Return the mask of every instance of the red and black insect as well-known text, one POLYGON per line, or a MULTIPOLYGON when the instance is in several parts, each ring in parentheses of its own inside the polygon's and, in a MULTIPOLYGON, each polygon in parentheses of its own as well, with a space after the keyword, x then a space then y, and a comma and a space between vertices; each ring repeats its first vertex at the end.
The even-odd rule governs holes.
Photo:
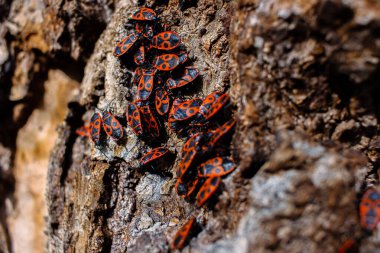
POLYGON ((96 145, 100 145, 100 137, 102 121, 101 115, 98 113, 94 113, 90 120, 90 133, 91 139, 95 144, 96 145))
POLYGON ((215 147, 219 140, 224 136, 230 131, 233 129, 236 123, 236 121, 235 119, 231 119, 225 123, 220 127, 215 130, 210 132, 210 134, 211 136, 209 141, 207 147, 211 150, 215 147))
POLYGON ((127 107, 126 115, 127 119, 129 125, 137 136, 141 136, 143 132, 141 115, 138 107, 135 102, 131 102, 127 107))
POLYGON ((176 182, 175 188, 178 194, 179 195, 184 198, 189 198, 195 191, 197 187, 199 180, 200 179, 196 178, 192 180, 188 180, 185 182, 180 178, 178 178, 176 182))
POLYGON ((160 88, 156 90, 155 104, 156 110, 160 115, 164 115, 169 111, 170 105, 170 101, 168 93, 165 89, 160 88))
POLYGON ((85 137, 89 137, 91 136, 90 127, 88 126, 82 126, 76 130, 75 133, 80 136, 85 137))
POLYGON ((192 229, 195 224, 195 220, 196 221, 194 217, 192 217, 179 229, 175 235, 173 240, 170 246, 171 250, 173 251, 177 249, 180 250, 182 250, 186 244, 186 243, 188 240, 192 229))
POLYGON ((152 39, 154 34, 152 26, 147 24, 136 23, 135 28, 136 33, 143 36, 145 38, 149 40, 151 40, 152 39))
POLYGON ((176 79, 171 78, 167 79, 166 84, 166 86, 170 89, 174 89, 182 87, 190 83, 196 79, 199 75, 199 72, 198 68, 191 66, 189 67, 185 67, 183 75, 180 78, 176 79))
POLYGON ((218 188, 221 182, 221 178, 219 177, 212 177, 214 178, 209 178, 204 182, 199 191, 196 197, 196 202, 198 207, 200 207, 204 205, 207 201, 214 193, 218 188))
POLYGON ((159 158, 160 158, 169 153, 169 150, 166 148, 162 147, 159 147, 155 148, 150 151, 143 156, 140 161, 141 163, 141 164, 145 165, 159 158))
POLYGON ((132 85, 137 85, 140 80, 143 70, 143 68, 141 67, 137 67, 134 72, 133 75, 132 79, 131 81, 132 85))
POLYGON ((139 23, 136 23, 135 26, 135 32, 140 35, 143 34, 145 28, 143 24, 139 23))
POLYGON ((185 63, 188 59, 188 55, 186 51, 179 51, 181 52, 177 53, 177 55, 179 58, 180 63, 178 64, 182 64, 185 63))
POLYGON ((232 171, 236 169, 236 165, 233 160, 229 157, 216 157, 211 159, 210 159, 200 165, 198 169, 198 176, 201 177, 205 177, 209 178, 216 177, 221 177, 226 175, 232 172, 232 171))
POLYGON ((154 35, 154 31, 152 26, 149 26, 147 25, 144 30, 143 35, 146 39, 150 40, 152 39, 154 35))
POLYGON ((137 34, 133 33, 125 37, 118 43, 117 44, 114 51, 114 56, 119 57, 127 52, 135 43, 138 39, 139 37, 137 34))
POLYGON ((169 113, 168 121, 168 125, 169 129, 170 129, 175 132, 179 131, 183 128, 182 127, 179 122, 174 119, 174 112, 179 105, 180 103, 181 105, 181 100, 179 99, 174 99, 172 107, 169 113))
POLYGON ((355 253, 359 252, 358 245, 355 239, 351 238, 347 240, 346 240, 338 250, 338 253, 355 253))
POLYGON ((108 136, 115 140, 120 140, 123 136, 124 130, 120 123, 119 122, 114 116, 113 114, 107 111, 103 113, 102 122, 103 120, 103 127, 108 136))
POLYGON ((164 31, 166 32, 162 32, 156 35, 152 38, 151 46, 154 48, 161 50, 172 50, 179 46, 179 45, 181 42, 181 40, 179 34, 173 31, 164 31))
POLYGON ((202 155, 202 152, 201 143, 204 139, 204 137, 203 133, 199 132, 190 137, 182 147, 180 156, 181 158, 180 162, 178 166, 177 175, 179 178, 183 178, 186 173, 192 164, 197 155, 202 155))
POLYGON ((152 9, 144 7, 141 7, 140 9, 133 14, 131 19, 133 20, 140 21, 153 21, 157 19, 157 15, 156 14, 152 9))
POLYGON ((134 56, 134 61, 136 65, 143 65, 145 61, 145 50, 144 46, 140 46, 138 50, 136 52, 134 56))
POLYGON ((360 203, 360 222, 362 227, 367 230, 374 230, 377 226, 377 225, 380 220, 380 192, 376 189, 368 189, 363 196, 360 203))
POLYGON ((154 67, 158 70, 163 71, 170 71, 174 69, 178 66, 180 61, 178 56, 174 54, 162 54, 164 55, 157 56, 154 63, 154 67))
POLYGON ((229 95, 226 93, 221 93, 217 91, 215 91, 208 95, 203 101, 200 107, 199 112, 203 117, 206 120, 208 120, 223 108, 229 101, 229 95))
POLYGON ((149 105, 145 105, 141 107, 140 108, 140 112, 141 112, 144 124, 147 129, 149 134, 153 137, 159 137, 160 133, 159 128, 159 126, 155 118, 150 109, 149 105))
POLYGON ((202 101, 201 99, 195 98, 184 102, 183 102, 177 106, 175 110, 174 111, 174 119, 178 121, 188 120, 189 119, 193 117, 198 113, 200 105, 201 105, 202 101))
POLYGON ((152 92, 154 86, 154 82, 155 70, 143 70, 138 85, 138 89, 137 93, 138 99, 139 100, 143 101, 148 100, 152 92))

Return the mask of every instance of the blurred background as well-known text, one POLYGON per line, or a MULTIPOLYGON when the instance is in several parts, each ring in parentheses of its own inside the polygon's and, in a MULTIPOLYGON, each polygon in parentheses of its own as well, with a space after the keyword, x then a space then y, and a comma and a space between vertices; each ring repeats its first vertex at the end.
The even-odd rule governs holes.
MULTIPOLYGON (((143 1, 119 0, 0 0, 0 252, 167 252, 169 243, 179 224, 196 212, 203 229, 190 243, 192 252, 250 252, 254 249, 261 252, 335 252, 349 239, 359 239, 361 252, 376 252, 380 247, 380 227, 369 233, 360 227, 359 203, 364 191, 379 186, 380 142, 380 101, 378 97, 380 90, 380 2, 375 0, 198 0, 143 1), (223 191, 215 207, 200 209, 178 197, 173 188, 173 178, 137 171, 139 157, 149 149, 134 135, 128 136, 130 145, 137 149, 116 161, 93 160, 90 142, 75 135, 75 129, 81 125, 85 110, 89 116, 97 108, 103 108, 112 101, 115 105, 114 114, 125 121, 125 109, 132 89, 130 85, 131 70, 112 54, 115 44, 129 31, 128 20, 139 4, 149 4, 158 3, 157 11, 173 30, 178 32, 189 51, 189 56, 202 73, 202 85, 193 96, 203 97, 215 89, 222 89, 230 94, 238 122, 232 145, 240 167, 224 182, 223 191), (189 7, 179 8, 182 2, 189 3, 189 7)), ((172 149, 179 152, 182 142, 173 136, 167 136, 172 149)))

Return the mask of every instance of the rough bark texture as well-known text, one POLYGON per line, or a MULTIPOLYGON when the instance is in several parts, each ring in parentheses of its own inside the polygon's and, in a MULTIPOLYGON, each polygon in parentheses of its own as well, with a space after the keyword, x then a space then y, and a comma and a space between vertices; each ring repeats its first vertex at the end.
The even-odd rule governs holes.
MULTIPOLYGON (((127 20, 138 7, 133 1, 43 1, 0 1, 0 84, 0 185, 0 252, 65 252, 167 252, 174 233, 189 216, 196 216, 201 229, 183 251, 191 252, 335 252, 347 238, 361 238, 360 252, 373 252, 380 249, 380 228, 369 234, 364 234, 359 225, 357 205, 364 190, 378 183, 380 140, 379 131, 380 103, 376 96, 380 90, 378 82, 380 70, 380 4, 370 0, 297 0, 256 0, 218 1, 200 0, 181 11, 176 0, 160 5, 155 9, 162 19, 180 34, 193 62, 201 71, 201 79, 185 97, 202 97, 215 90, 228 91, 233 99, 234 116, 239 122, 230 148, 239 164, 238 169, 223 181, 222 191, 214 205, 199 209, 179 197, 173 187, 178 158, 163 164, 164 173, 140 170, 139 158, 151 148, 135 136, 129 127, 125 127, 128 138, 123 144, 107 139, 102 150, 95 148, 90 141, 75 134, 75 129, 88 121, 94 111, 109 108, 126 126, 125 109, 137 89, 130 84, 131 70, 111 53, 116 43, 128 32, 127 20), (44 198, 46 184, 46 205, 44 198)), ((183 140, 169 133, 162 141, 173 152, 180 152, 183 140)))

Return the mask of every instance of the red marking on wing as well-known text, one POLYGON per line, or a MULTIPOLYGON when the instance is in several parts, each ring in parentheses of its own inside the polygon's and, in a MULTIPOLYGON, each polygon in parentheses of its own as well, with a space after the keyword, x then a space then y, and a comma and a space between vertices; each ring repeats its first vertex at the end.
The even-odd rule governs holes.
POLYGON ((177 55, 173 54, 165 54, 158 56, 155 61, 154 66, 157 70, 164 71, 170 71, 176 68, 179 64, 179 58, 177 55))
POLYGON ((83 126, 79 128, 75 131, 77 135, 84 137, 90 137, 90 127, 88 126, 83 126))
POLYGON ((117 44, 114 51, 114 56, 119 57, 127 52, 135 43, 138 39, 140 37, 136 34, 133 33, 125 37, 118 43, 117 44))
POLYGON ((143 117, 142 117, 146 127, 147 127, 148 131, 152 137, 159 137, 160 133, 158 124, 155 118, 151 112, 149 105, 145 105, 140 108, 140 112, 141 112, 143 117))
POLYGON ((160 115, 164 115, 169 111, 170 105, 170 101, 169 96, 166 90, 164 89, 157 89, 156 93, 155 102, 155 106, 157 111, 160 115))
POLYGON ((365 229, 370 230, 374 230, 377 226, 378 223, 380 219, 380 192, 376 189, 368 189, 363 196, 361 200, 359 209, 360 211, 360 220, 361 226, 365 229))
POLYGON ((134 58, 134 62, 137 64, 135 65, 140 65, 144 64, 145 60, 145 50, 144 46, 140 46, 136 53, 135 52, 134 58))
POLYGON ((192 66, 190 67, 185 67, 183 76, 177 79, 169 78, 166 82, 166 86, 170 89, 176 89, 184 86, 192 82, 199 76, 199 72, 198 68, 192 66))
POLYGON ((226 175, 230 173, 234 170, 236 169, 236 165, 232 159, 228 157, 216 157, 208 160, 200 165, 198 169, 198 176, 201 177, 205 177, 209 178, 214 177, 221 177, 226 175))
POLYGON ((138 137, 139 136, 141 135, 143 131, 141 117, 138 107, 135 102, 131 102, 127 107, 126 114, 127 120, 129 125, 138 137))
POLYGON ((187 241, 190 234, 191 230, 195 223, 195 219, 196 218, 192 217, 178 230, 174 237, 170 247, 172 251, 177 250, 175 249, 182 250, 185 245, 186 241, 187 241))
POLYGON ((177 47, 181 42, 181 40, 179 34, 175 32, 171 31, 164 31, 166 32, 162 32, 154 36, 152 40, 152 47, 153 47, 160 50, 172 50, 177 47))
POLYGON ((123 128, 119 122, 114 116, 113 114, 109 112, 105 112, 103 115, 102 119, 103 123, 103 127, 108 136, 110 136, 112 139, 117 140, 121 139, 123 136, 124 131, 123 128))
POLYGON ((94 145, 99 145, 100 143, 100 137, 102 121, 101 116, 99 113, 94 113, 90 120, 90 130, 91 140, 96 144, 94 145))
POLYGON ((187 120, 194 116, 198 113, 200 105, 202 102, 202 100, 197 98, 193 98, 195 99, 186 100, 188 101, 183 102, 177 106, 174 112, 174 119, 178 121, 187 120))
POLYGON ((170 151, 166 148, 162 147, 158 147, 154 149, 153 149, 146 154, 141 158, 140 162, 144 165, 153 161, 163 156, 169 152, 170 151))
POLYGON ((156 14, 152 9, 144 7, 141 7, 140 9, 133 14, 131 19, 141 21, 151 21, 156 19, 156 14))
POLYGON ((196 197, 197 206, 199 207, 203 206, 206 202, 215 192, 219 186, 221 182, 221 178, 219 177, 213 177, 215 178, 210 178, 206 180, 200 189, 196 197))
POLYGON ((149 99, 150 96, 152 92, 154 85, 154 79, 155 71, 147 70, 143 70, 143 72, 140 78, 140 80, 138 84, 138 91, 137 96, 138 94, 138 100, 144 101, 149 99))

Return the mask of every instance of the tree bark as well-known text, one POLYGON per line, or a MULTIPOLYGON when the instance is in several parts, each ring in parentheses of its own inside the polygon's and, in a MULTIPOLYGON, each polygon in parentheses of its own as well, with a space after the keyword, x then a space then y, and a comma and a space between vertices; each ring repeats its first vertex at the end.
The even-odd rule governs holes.
MULTIPOLYGON (((200 70, 201 78, 184 97, 203 97, 215 90, 227 91, 232 99, 233 116, 238 122, 230 147, 238 164, 237 170, 223 180, 221 192, 213 206, 199 208, 178 196, 174 187, 179 158, 164 163, 164 173, 142 170, 139 160, 150 148, 149 144, 139 139, 126 124, 125 113, 127 104, 132 101, 136 90, 131 84, 131 68, 113 56, 114 45, 133 28, 127 25, 130 17, 139 7, 132 1, 40 1, 24 3, 20 0, 1 2, 0 58, 0 98, 1 111, 0 124, 0 252, 18 252, 23 248, 34 246, 30 252, 72 252, 167 252, 176 230, 191 216, 196 216, 200 231, 190 241, 184 252, 336 252, 345 241, 351 238, 358 239, 359 252, 374 252, 380 248, 380 229, 368 235, 360 228, 358 206, 363 191, 379 184, 378 172, 380 143, 379 130, 380 102, 377 98, 380 88, 378 83, 380 47, 377 36, 380 25, 380 4, 370 0, 301 0, 297 1, 275 0, 206 0, 192 1, 181 9, 177 0, 157 5, 155 9, 162 20, 179 33, 193 63, 200 70), (75 130, 89 121, 92 113, 109 109, 122 121, 127 137, 123 144, 107 139, 99 150, 89 139, 76 136, 75 130), (48 209, 44 225, 36 203, 45 203, 38 197, 31 197, 35 207, 31 209, 35 218, 24 219, 32 222, 37 230, 45 227, 47 239, 36 242, 35 238, 44 237, 21 233, 23 196, 22 185, 34 185, 27 175, 40 167, 43 174, 34 178, 47 178, 46 203, 48 209), (46 135, 33 150, 22 143, 31 143, 27 136, 38 136, 38 121, 47 120, 42 126, 49 125, 46 135), (56 110, 48 108, 65 93, 56 110), (43 154, 38 164, 32 159, 39 154, 43 154), (23 244, 17 241, 18 236, 28 239, 23 244), (47 167, 48 151, 53 145, 55 140, 47 167), (55 138, 53 128, 59 123, 55 138), (45 152, 39 152, 46 143, 45 152)), ((184 141, 167 130, 167 136, 160 141, 178 155, 184 141)), ((31 196, 38 196, 39 189, 25 191, 31 196)))

